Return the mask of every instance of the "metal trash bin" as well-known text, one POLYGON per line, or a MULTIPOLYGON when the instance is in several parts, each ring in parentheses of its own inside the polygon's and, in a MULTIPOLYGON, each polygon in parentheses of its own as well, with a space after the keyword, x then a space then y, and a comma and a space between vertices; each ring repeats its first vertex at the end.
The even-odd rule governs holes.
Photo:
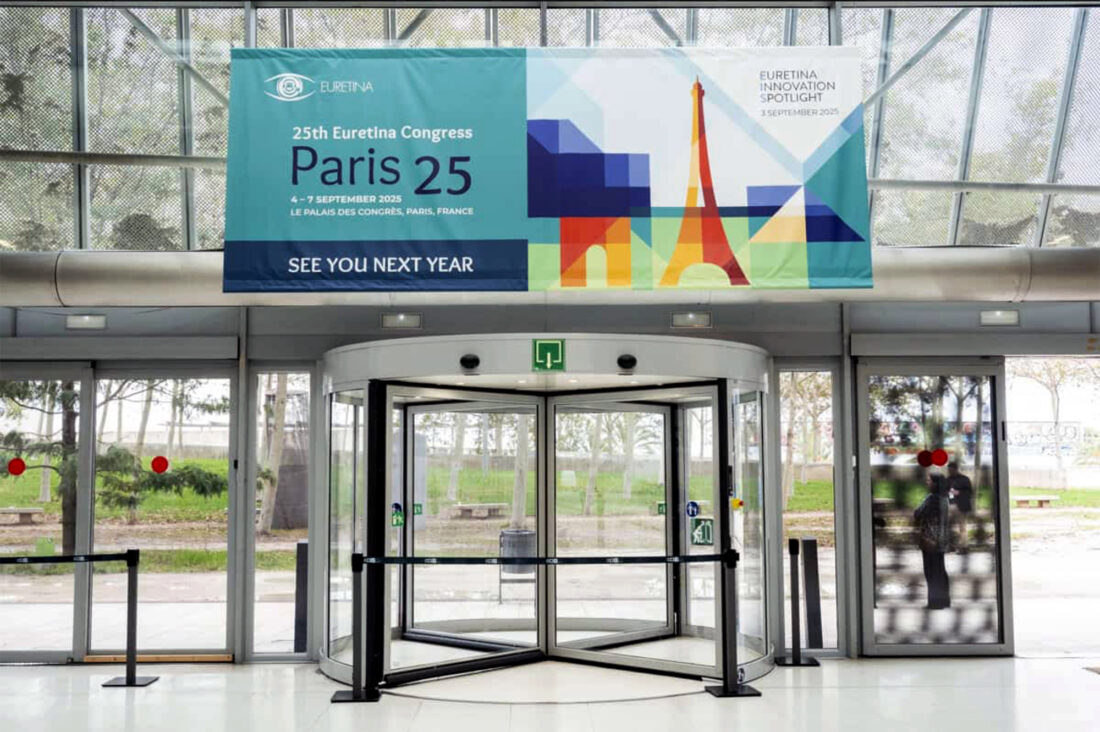
MULTIPOLYGON (((529 529, 505 529, 501 531, 500 538, 499 556, 503 558, 526 557, 536 557, 537 549, 536 531, 529 529)), ((535 564, 506 564, 501 566, 502 574, 530 574, 535 572, 535 564)))

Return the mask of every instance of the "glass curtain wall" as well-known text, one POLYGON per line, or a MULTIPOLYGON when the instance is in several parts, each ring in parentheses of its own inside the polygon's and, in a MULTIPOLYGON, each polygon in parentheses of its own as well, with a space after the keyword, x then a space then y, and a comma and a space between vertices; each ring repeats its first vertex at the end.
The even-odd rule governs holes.
MULTIPOLYGON (((80 382, 73 380, 0 380, 0 555, 37 555, 70 554, 75 552, 78 458, 81 440, 86 438, 79 432, 80 382)), ((14 651, 55 651, 71 653, 73 649, 74 595, 74 564, 0 566, 0 655, 14 651)))
POLYGON ((1100 169, 1092 163, 1100 138, 1094 119, 1100 70, 1100 26, 1096 8, 1043 6, 931 7, 899 3, 879 7, 839 5, 831 34, 828 7, 723 8, 706 6, 630 7, 549 7, 544 18, 537 8, 317 7, 262 8, 246 12, 244 3, 228 7, 83 7, 13 6, 0 3, 0 66, 6 74, 0 93, 0 225, 1 248, 25 251, 72 249, 173 250, 219 248, 222 240, 230 48, 246 44, 246 26, 254 24, 256 46, 319 48, 373 47, 582 46, 618 47, 844 45, 861 49, 866 103, 865 125, 874 243, 880 246, 1012 246, 1075 247, 1100 245, 1100 169), (180 167, 152 166, 147 155, 179 156, 180 167), (130 157, 125 166, 115 157, 66 159, 71 152, 130 157), (975 180, 986 188, 966 191, 966 184, 975 180), (889 91, 875 93, 889 79, 889 91))
MULTIPOLYGON (((814 538, 817 546, 817 565, 820 585, 821 643, 815 646, 809 635, 809 617, 805 609, 801 614, 803 646, 807 648, 836 649, 838 636, 837 586, 837 556, 834 471, 833 376, 830 371, 781 371, 779 375, 779 446, 781 469, 781 503, 783 531, 781 546, 785 593, 783 603, 787 643, 791 640, 790 598, 791 584, 787 540, 792 539, 814 538)), ((807 599, 804 573, 800 590, 804 608, 807 599)))
POLYGON ((279 372, 260 372, 255 378, 256 396, 255 428, 256 502, 254 509, 254 593, 252 649, 254 653, 303 653, 307 651, 305 614, 308 589, 308 561, 310 418, 310 374, 306 372, 279 372))
MULTIPOLYGON (((94 519, 92 545, 95 552, 120 552, 133 547, 141 550, 138 625, 138 649, 227 651, 228 538, 230 431, 230 380, 226 378, 188 378, 129 375, 96 380, 96 459, 94 519)), ((94 652, 124 649, 127 575, 124 562, 96 564, 93 570, 89 648, 94 652)))

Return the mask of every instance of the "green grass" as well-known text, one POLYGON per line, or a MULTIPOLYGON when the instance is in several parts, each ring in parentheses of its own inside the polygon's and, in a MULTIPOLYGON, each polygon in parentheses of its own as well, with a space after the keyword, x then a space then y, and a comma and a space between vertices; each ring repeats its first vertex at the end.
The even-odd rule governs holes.
POLYGON ((818 480, 803 482, 796 481, 793 492, 787 503, 787 512, 801 512, 832 511, 834 503, 834 487, 831 481, 818 480))
MULTIPOLYGON (((182 494, 148 492, 137 511, 138 520, 158 523, 179 522, 225 521, 228 502, 228 491, 216 497, 205 498, 186 488, 182 494)), ((0 478, 0 507, 41 507, 47 519, 57 520, 61 513, 61 505, 57 490, 59 477, 51 470, 51 501, 47 503, 38 503, 41 471, 32 468, 36 463, 31 463, 23 475, 0 478)), ((228 475, 228 461, 219 459, 187 459, 173 462, 177 465, 191 464, 223 476, 228 475)), ((124 508, 107 507, 97 502, 96 519, 118 519, 125 520, 127 513, 124 508)), ((153 456, 147 456, 143 461, 147 468, 153 456)))

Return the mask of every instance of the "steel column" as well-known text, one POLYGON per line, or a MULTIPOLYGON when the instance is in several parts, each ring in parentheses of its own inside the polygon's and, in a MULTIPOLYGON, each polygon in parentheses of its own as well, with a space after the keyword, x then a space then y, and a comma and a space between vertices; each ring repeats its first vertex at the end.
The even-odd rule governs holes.
MULTIPOLYGON (((1071 107, 1076 78, 1078 70, 1089 9, 1083 7, 1078 9, 1075 17, 1073 33, 1059 101, 1059 107, 1056 119, 1046 175, 1046 182, 1053 183, 1057 180, 1064 143, 1068 114, 1071 107)), ((1033 246, 1042 247, 1048 222, 1052 196, 1048 193, 1042 196, 1036 228, 1036 236, 1033 246)))
MULTIPOLYGON (((983 7, 979 20, 966 117, 956 177, 959 182, 968 179, 971 155, 986 62, 988 37, 991 23, 991 9, 983 7)), ((964 193, 958 193, 953 198, 952 209, 949 227, 949 244, 953 245, 957 244, 961 222, 964 193)))

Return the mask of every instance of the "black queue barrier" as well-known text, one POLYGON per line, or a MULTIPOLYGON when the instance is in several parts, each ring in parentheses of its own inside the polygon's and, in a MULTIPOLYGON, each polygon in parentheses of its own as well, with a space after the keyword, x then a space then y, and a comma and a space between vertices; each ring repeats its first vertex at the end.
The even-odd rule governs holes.
POLYGON ((125 676, 113 678, 101 685, 105 687, 145 687, 158 680, 158 676, 136 676, 137 658, 136 648, 137 640, 138 569, 140 561, 140 550, 130 549, 123 553, 42 556, 0 557, 0 565, 60 564, 65 563, 81 564, 88 563, 126 561, 128 576, 127 591, 126 667, 125 676))
MULTIPOLYGON (((791 594, 791 656, 777 656, 775 660, 776 666, 793 667, 815 667, 820 665, 816 658, 802 656, 800 618, 799 566, 798 562, 800 541, 792 537, 788 543, 790 562, 791 594)), ((820 627, 820 612, 818 603, 818 614, 817 619, 820 627)), ((814 554, 816 559, 816 540, 814 546, 814 554)))
POLYGON ((726 631, 722 655, 722 684, 705 687, 706 691, 717 697, 748 697, 761 695, 759 691, 743 683, 737 663, 737 596, 736 571, 739 555, 734 549, 730 549, 721 554, 707 555, 676 555, 593 557, 367 557, 360 553, 351 554, 352 584, 352 674, 351 689, 335 692, 331 701, 335 703, 354 702, 377 702, 381 696, 381 635, 371 630, 382 622, 381 614, 364 603, 364 567, 375 576, 372 585, 378 589, 373 606, 384 602, 381 591, 382 572, 385 565, 532 565, 659 564, 720 563, 722 575, 722 594, 720 611, 726 631), (365 641, 362 632, 364 607, 368 613, 364 623, 369 626, 365 641))

